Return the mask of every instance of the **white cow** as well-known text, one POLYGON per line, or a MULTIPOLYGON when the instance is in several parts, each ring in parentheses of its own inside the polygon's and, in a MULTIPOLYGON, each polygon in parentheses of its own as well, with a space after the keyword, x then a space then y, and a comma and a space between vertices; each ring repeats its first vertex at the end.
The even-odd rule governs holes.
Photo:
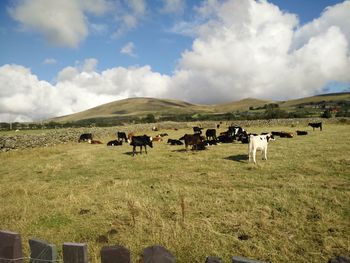
POLYGON ((250 135, 249 140, 248 153, 249 159, 249 163, 253 158, 253 161, 256 165, 256 152, 257 150, 261 150, 263 155, 263 160, 267 160, 267 151, 268 143, 270 140, 274 140, 274 139, 273 135, 269 134, 265 134, 267 135, 250 135))

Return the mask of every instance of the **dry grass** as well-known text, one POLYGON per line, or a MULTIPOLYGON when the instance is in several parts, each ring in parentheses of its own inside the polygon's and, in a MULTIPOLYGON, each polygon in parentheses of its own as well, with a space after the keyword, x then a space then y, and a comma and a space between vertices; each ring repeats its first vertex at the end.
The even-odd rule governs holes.
MULTIPOLYGON (((112 148, 103 145, 71 144, 13 152, 2 153, 0 161, 0 228, 21 233, 24 242, 34 237, 46 240, 57 245, 60 250, 63 242, 88 242, 89 255, 92 262, 99 262, 99 249, 106 244, 121 244, 132 250, 134 263, 143 248, 153 244, 162 244, 175 254, 178 262, 204 262, 206 257, 210 255, 222 257, 226 263, 234 255, 274 262, 326 262, 330 257, 341 254, 349 255, 350 217, 350 146, 349 125, 327 125, 323 132, 315 131, 306 136, 301 136, 291 139, 278 139, 269 146, 268 161, 257 158, 258 165, 247 164, 247 146, 238 143, 217 145, 200 152, 184 151, 184 146, 170 146, 163 142, 154 142, 154 149, 149 149, 148 155, 130 156, 132 147, 128 145, 112 148)), ((189 130, 168 131, 170 138, 178 138, 189 130)), ((301 128, 274 127, 270 130, 285 130, 294 131, 301 128)), ((251 127, 250 132, 263 132, 260 127, 251 127)))

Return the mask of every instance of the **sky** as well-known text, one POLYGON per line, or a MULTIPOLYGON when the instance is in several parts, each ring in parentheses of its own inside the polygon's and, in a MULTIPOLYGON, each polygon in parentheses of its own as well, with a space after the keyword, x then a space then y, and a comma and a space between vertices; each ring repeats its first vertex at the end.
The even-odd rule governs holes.
POLYGON ((0 122, 37 121, 82 111, 103 104, 131 97, 145 97, 175 99, 202 104, 214 104, 235 101, 246 98, 285 100, 326 93, 350 91, 350 0, 205 0, 201 1, 171 0, 1 0, 0 8, 0 122))

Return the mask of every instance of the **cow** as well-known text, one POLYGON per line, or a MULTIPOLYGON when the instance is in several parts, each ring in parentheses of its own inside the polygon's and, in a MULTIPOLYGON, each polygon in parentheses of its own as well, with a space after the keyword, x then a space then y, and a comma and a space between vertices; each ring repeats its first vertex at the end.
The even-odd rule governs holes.
POLYGON ((306 135, 309 133, 306 131, 302 131, 298 130, 296 131, 297 135, 306 135))
POLYGON ((283 138, 293 138, 294 137, 293 133, 289 132, 282 132, 284 131, 280 132, 280 137, 283 138))
POLYGON ((136 148, 137 146, 140 147, 140 154, 142 154, 142 148, 144 145, 146 155, 147 153, 147 145, 153 148, 152 137, 145 135, 141 136, 132 136, 131 142, 130 145, 133 146, 133 157, 136 153, 136 148))
POLYGON ((252 159, 255 165, 256 163, 256 152, 257 150, 261 150, 263 155, 263 160, 267 160, 267 153, 268 143, 270 140, 274 140, 274 139, 273 135, 269 134, 266 135, 255 135, 257 136, 251 135, 249 136, 248 155, 249 161, 249 163, 252 159))
POLYGON ((113 141, 109 141, 107 144, 107 146, 118 146, 122 145, 123 141, 121 140, 111 140, 113 141))
POLYGON ((78 141, 79 143, 82 142, 89 142, 87 141, 92 140, 92 133, 83 133, 85 134, 81 134, 78 141))
POLYGON ((103 144, 101 141, 97 140, 90 140, 89 138, 88 142, 91 144, 103 144))
POLYGON ((278 136, 282 138, 292 138, 294 137, 293 133, 289 132, 279 131, 280 132, 273 131, 270 133, 274 136, 278 136))
POLYGON ((235 139, 231 136, 225 133, 221 133, 217 138, 218 141, 222 143, 232 143, 234 140, 235 139))
POLYGON ((202 134, 202 130, 203 128, 196 126, 194 127, 193 128, 194 134, 202 134))
POLYGON ((127 144, 128 140, 127 136, 125 132, 120 132, 118 131, 116 135, 117 135, 118 142, 119 141, 123 141, 124 139, 127 144))
POLYGON ((207 129, 205 135, 206 133, 206 140, 215 140, 215 141, 217 140, 216 133, 216 129, 207 129))
POLYGON ((199 144, 204 141, 203 137, 198 134, 185 134, 184 136, 179 139, 180 140, 184 140, 186 149, 187 151, 188 145, 192 145, 192 149, 196 150, 198 144, 199 144))
POLYGON ((308 126, 311 126, 313 129, 314 132, 315 128, 320 128, 320 131, 322 131, 322 122, 317 122, 319 123, 308 123, 308 126))
POLYGON ((160 135, 156 135, 158 136, 153 137, 153 141, 163 141, 163 139, 160 135))
POLYGON ((167 143, 171 145, 183 145, 183 142, 179 141, 181 140, 172 139, 168 139, 167 143))

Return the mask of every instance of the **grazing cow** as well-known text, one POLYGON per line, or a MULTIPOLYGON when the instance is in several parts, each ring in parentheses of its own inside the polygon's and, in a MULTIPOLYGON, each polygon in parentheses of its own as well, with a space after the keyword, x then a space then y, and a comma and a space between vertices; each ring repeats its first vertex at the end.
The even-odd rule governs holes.
POLYGON ((128 142, 128 140, 127 136, 125 132, 119 132, 118 130, 117 135, 118 142, 119 141, 123 141, 124 138, 125 142, 128 142))
POLYGON ((302 131, 298 130, 296 131, 297 135, 306 135, 309 133, 306 131, 302 131))
POLYGON ((172 139, 168 139, 167 143, 171 145, 183 145, 183 142, 179 141, 181 140, 172 139))
POLYGON ((107 144, 107 146, 117 146, 122 145, 123 141, 121 140, 111 140, 113 141, 109 141, 107 144))
POLYGON ((141 136, 132 136, 131 142, 130 145, 133 146, 133 157, 136 153, 136 147, 139 146, 140 148, 140 154, 142 154, 142 146, 144 146, 146 155, 147 153, 147 145, 153 148, 152 137, 146 136, 148 135, 145 135, 141 136))
POLYGON ((199 144, 204 141, 203 137, 198 134, 185 134, 184 136, 179 139, 180 140, 184 140, 186 149, 187 151, 188 145, 192 145, 192 149, 196 149, 198 144, 199 144))
POLYGON ((261 150, 263 155, 263 160, 267 160, 267 151, 268 143, 270 140, 274 140, 274 139, 273 135, 269 134, 265 135, 255 135, 257 136, 251 135, 249 137, 249 143, 248 150, 249 162, 250 162, 252 158, 255 165, 256 163, 256 152, 257 150, 261 150))
POLYGON ((91 144, 103 144, 101 141, 97 140, 89 140, 87 141, 91 144))
POLYGON ((87 141, 92 140, 92 134, 90 133, 84 133, 86 134, 81 134, 78 141, 79 143, 82 142, 89 142, 87 141))
POLYGON ((194 127, 193 128, 194 134, 202 134, 202 130, 203 128, 196 126, 194 127))
POLYGON ((314 132, 315 128, 320 128, 320 131, 322 131, 322 122, 318 122, 320 123, 308 123, 308 126, 311 126, 313 129, 314 132))
POLYGON ((215 141, 217 140, 216 133, 216 129, 207 129, 206 132, 206 139, 209 140, 215 140, 215 141))

